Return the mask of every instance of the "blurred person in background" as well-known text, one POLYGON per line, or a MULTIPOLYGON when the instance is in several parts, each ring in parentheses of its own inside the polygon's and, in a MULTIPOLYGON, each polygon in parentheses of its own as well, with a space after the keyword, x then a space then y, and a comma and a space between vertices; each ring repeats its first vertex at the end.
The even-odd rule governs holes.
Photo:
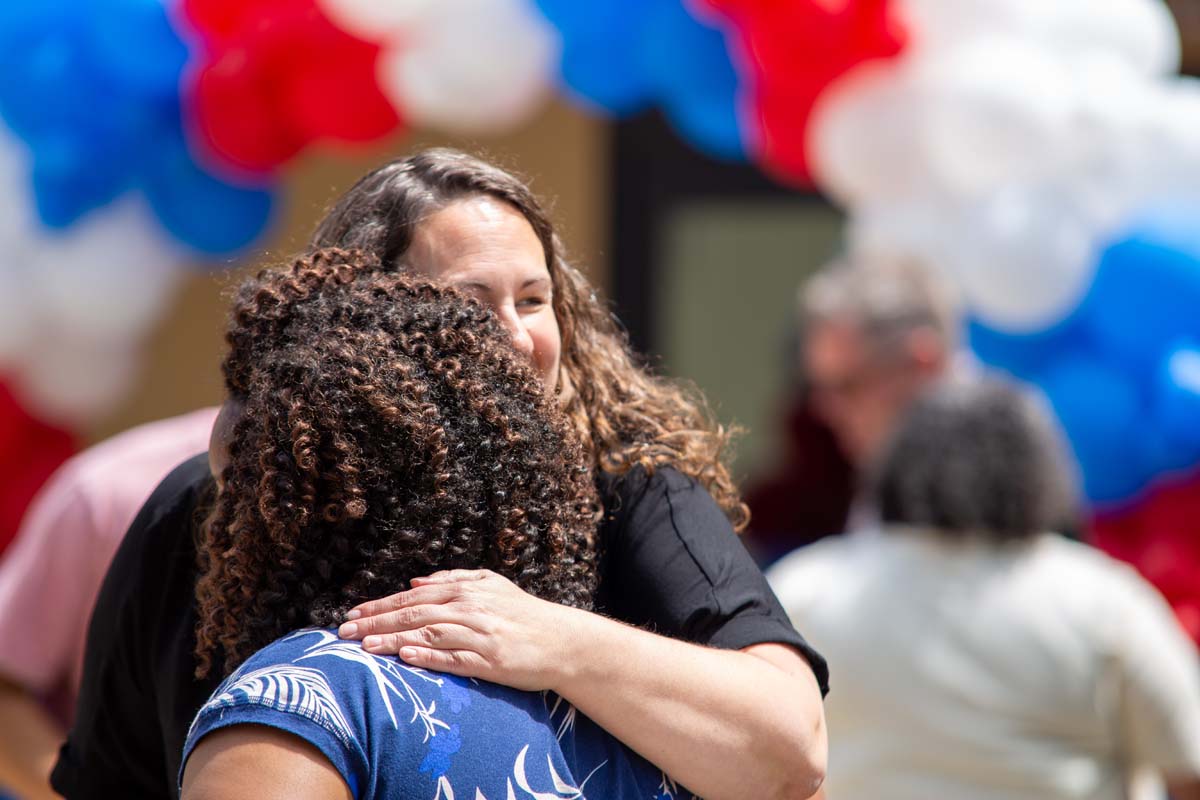
POLYGON ((58 469, 32 502, 12 546, 0 562, 0 785, 27 800, 56 797, 47 780, 66 731, 80 683, 87 624, 109 562, 139 509, 162 478, 183 460, 207 449, 217 409, 209 408, 130 429, 76 455, 58 469))
POLYGON ((911 261, 850 257, 830 264, 813 276, 801 290, 800 310, 803 335, 801 359, 806 386, 814 411, 829 425, 845 455, 860 472, 872 463, 915 397, 927 385, 947 371, 955 355, 959 323, 951 294, 932 272, 911 261))
POLYGON ((796 377, 785 410, 784 450, 779 466, 746 488, 751 513, 750 540, 761 563, 768 563, 795 548, 863 522, 872 513, 857 491, 861 470, 871 462, 914 397, 926 385, 946 372, 956 357, 959 322, 951 293, 929 271, 912 262, 848 255, 823 267, 801 287, 799 295, 799 336, 796 377))
POLYGON ((1161 596, 1131 568, 1047 529, 1074 501, 1060 439, 1041 405, 1005 383, 978 378, 941 382, 920 396, 883 452, 870 493, 881 517, 878 527, 819 542, 780 561, 768 576, 792 617, 827 655, 840 680, 826 707, 832 745, 826 794, 832 800, 927 800, 933 798, 1114 800, 1148 795, 1134 788, 1136 771, 1148 767, 1164 777, 1175 800, 1200 799, 1200 666, 1194 649, 1161 596))
MULTIPOLYGON (((701 795, 711 798, 806 798, 822 780, 826 747, 821 699, 829 678, 823 661, 796 631, 735 533, 747 515, 727 466, 727 434, 713 419, 702 396, 642 368, 600 295, 567 260, 550 220, 527 186, 509 172, 460 152, 438 149, 395 160, 367 174, 337 202, 313 235, 311 246, 365 252, 379 271, 405 271, 460 289, 493 311, 511 343, 535 368, 583 441, 602 506, 600 586, 583 653, 563 661, 564 612, 504 582, 452 574, 419 578, 413 585, 442 584, 435 598, 402 592, 356 608, 338 633, 374 654, 406 653, 406 663, 525 689, 549 688, 565 670, 560 695, 628 746, 701 795), (470 649, 446 644, 435 635, 441 616, 470 609, 457 623, 488 633, 470 649)), ((70 798, 173 797, 188 727, 217 682, 196 678, 195 513, 214 489, 207 461, 197 458, 178 467, 155 491, 114 558, 91 624, 77 717, 52 775, 55 788, 70 798)), ((300 278, 285 294, 309 289, 300 278)))

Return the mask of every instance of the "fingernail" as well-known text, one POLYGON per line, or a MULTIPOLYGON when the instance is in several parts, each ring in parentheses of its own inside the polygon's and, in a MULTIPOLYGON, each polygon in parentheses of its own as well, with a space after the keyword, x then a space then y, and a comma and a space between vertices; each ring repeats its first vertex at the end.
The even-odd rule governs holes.
POLYGON ((413 647, 402 647, 398 654, 401 659, 406 660, 411 660, 417 656, 418 652, 417 648, 413 647))
POLYGON ((338 632, 340 637, 345 638, 352 638, 358 633, 358 625, 352 622, 348 622, 341 625, 338 632))
POLYGON ((345 615, 345 619, 348 621, 356 620, 362 616, 362 612, 358 610, 351 610, 345 615))
POLYGON ((368 650, 380 647, 382 644, 380 637, 374 636, 367 636, 362 643, 363 648, 368 650))

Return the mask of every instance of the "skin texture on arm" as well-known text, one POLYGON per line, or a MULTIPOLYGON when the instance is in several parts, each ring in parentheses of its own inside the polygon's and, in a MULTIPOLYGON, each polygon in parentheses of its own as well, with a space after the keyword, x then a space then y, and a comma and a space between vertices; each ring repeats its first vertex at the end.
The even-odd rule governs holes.
POLYGON ((694 792, 713 800, 744 798, 808 798, 820 787, 826 767, 826 742, 821 695, 810 666, 789 646, 763 643, 737 651, 714 649, 663 637, 593 614, 544 601, 527 594, 502 577, 487 571, 449 571, 413 581, 413 590, 359 606, 354 631, 343 625, 342 635, 362 639, 369 652, 397 653, 410 664, 531 690, 550 689, 560 694, 606 730, 694 792))
POLYGON ((182 800, 352 800, 351 792, 339 773, 317 748, 290 733, 262 725, 235 725, 209 734, 196 746, 185 768, 181 796, 182 800))
POLYGON ((9 789, 25 800, 49 800, 60 797, 49 786, 49 776, 65 734, 55 722, 24 689, 0 677, 0 785, 9 789))

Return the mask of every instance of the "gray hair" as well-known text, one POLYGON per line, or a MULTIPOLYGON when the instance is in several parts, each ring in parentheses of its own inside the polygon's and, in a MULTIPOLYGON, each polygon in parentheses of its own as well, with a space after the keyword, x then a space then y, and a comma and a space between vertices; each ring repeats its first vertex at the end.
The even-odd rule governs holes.
POLYGON ((979 377, 944 381, 934 385, 915 401, 881 459, 874 486, 874 497, 883 523, 932 528, 947 534, 976 535, 998 541, 1023 539, 1047 530, 1069 518, 1074 509, 1073 483, 1061 436, 1043 404, 1008 383, 993 378, 979 377))
POLYGON ((823 267, 800 289, 799 308, 803 324, 810 326, 833 321, 847 320, 857 325, 874 345, 886 345, 900 340, 908 332, 925 327, 938 334, 950 350, 954 349, 958 334, 959 320, 953 292, 931 272, 912 260, 857 257, 836 260, 823 267))

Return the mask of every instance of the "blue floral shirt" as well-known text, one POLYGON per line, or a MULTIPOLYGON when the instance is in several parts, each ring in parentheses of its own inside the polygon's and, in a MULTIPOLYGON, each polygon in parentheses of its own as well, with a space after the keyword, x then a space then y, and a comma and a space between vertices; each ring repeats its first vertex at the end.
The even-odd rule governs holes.
POLYGON ((374 800, 518 800, 602 799, 682 800, 693 796, 551 692, 533 693, 411 667, 393 657, 376 656, 324 629, 305 629, 289 635, 258 651, 222 684, 198 713, 186 740, 183 764, 204 735, 223 727, 246 723, 263 724, 287 731, 316 746, 338 770, 357 799, 374 800))

